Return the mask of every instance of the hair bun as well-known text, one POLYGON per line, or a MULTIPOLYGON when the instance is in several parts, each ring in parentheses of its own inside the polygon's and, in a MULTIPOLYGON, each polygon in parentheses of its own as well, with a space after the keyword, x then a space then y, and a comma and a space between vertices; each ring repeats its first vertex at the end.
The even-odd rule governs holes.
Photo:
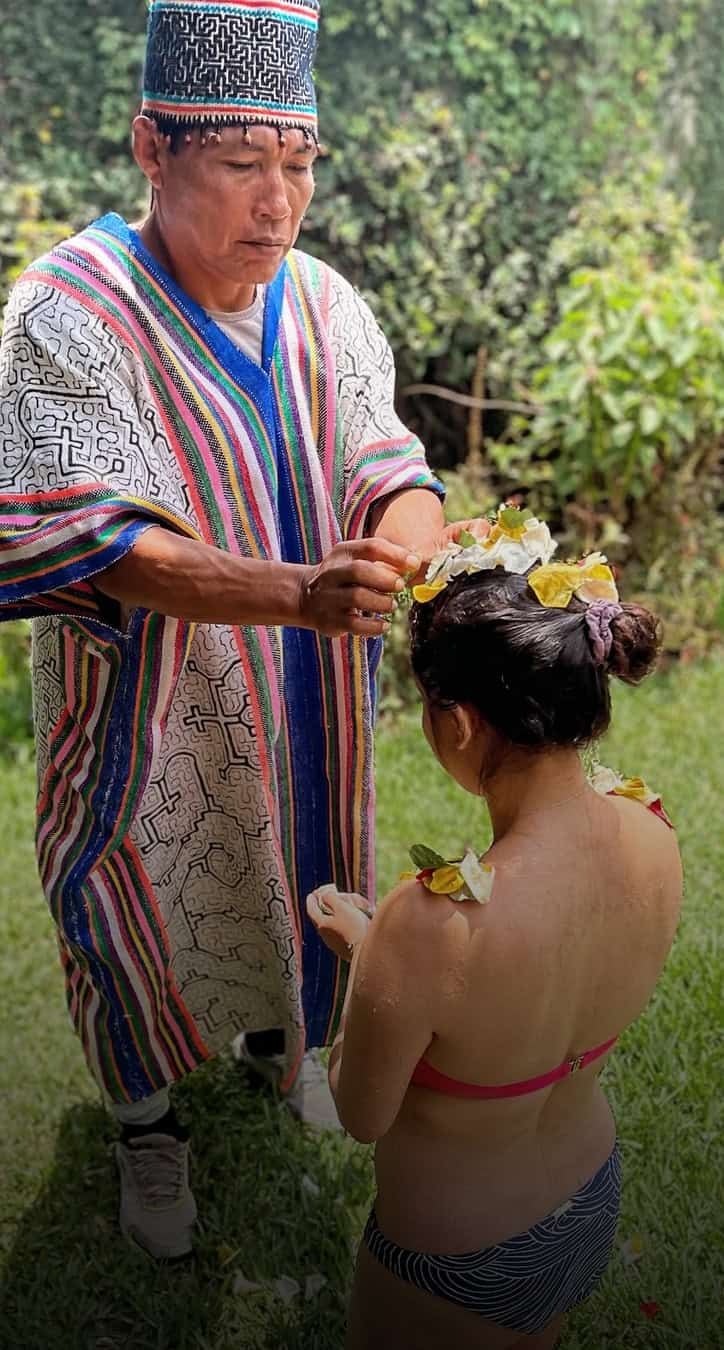
POLYGON ((612 645, 607 665, 610 674, 629 684, 637 684, 647 676, 656 664, 661 645, 661 625, 659 619, 644 607, 634 604, 623 604, 620 613, 611 622, 612 645))

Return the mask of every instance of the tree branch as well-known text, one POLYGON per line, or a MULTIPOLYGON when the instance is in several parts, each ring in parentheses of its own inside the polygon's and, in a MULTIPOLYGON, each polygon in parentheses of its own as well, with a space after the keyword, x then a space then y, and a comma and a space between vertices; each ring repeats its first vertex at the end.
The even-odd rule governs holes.
POLYGON ((478 399, 472 396, 448 389, 442 386, 426 384, 418 384, 405 387, 400 391, 403 396, 427 395, 438 398, 469 408, 478 408, 484 410, 504 411, 532 417, 540 414, 543 410, 543 406, 534 404, 505 400, 478 399))

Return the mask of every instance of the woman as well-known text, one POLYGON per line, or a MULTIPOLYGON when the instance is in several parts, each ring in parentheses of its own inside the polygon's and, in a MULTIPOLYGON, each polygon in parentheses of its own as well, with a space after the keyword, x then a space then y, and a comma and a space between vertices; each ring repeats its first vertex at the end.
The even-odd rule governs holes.
POLYGON ((350 1314, 349 1350, 444 1346, 547 1350, 555 1344, 564 1315, 597 1287, 611 1253, 618 1215, 620 1178, 614 1119, 597 1079, 616 1040, 648 1004, 672 943, 680 909, 682 879, 676 838, 659 803, 640 781, 605 773, 592 785, 585 776, 578 751, 604 733, 610 720, 609 676, 636 684, 654 665, 658 643, 656 618, 638 606, 619 604, 613 576, 600 554, 577 566, 549 562, 554 546, 546 527, 526 514, 504 509, 486 541, 464 539, 434 559, 411 615, 412 665, 422 697, 424 734, 442 766, 464 789, 486 799, 495 838, 483 861, 470 854, 459 868, 423 850, 413 855, 424 869, 398 886, 372 919, 329 887, 308 897, 309 914, 332 949, 354 956, 345 1016, 330 1064, 330 1081, 342 1123, 360 1141, 376 1141, 377 1200, 359 1253, 350 1314))

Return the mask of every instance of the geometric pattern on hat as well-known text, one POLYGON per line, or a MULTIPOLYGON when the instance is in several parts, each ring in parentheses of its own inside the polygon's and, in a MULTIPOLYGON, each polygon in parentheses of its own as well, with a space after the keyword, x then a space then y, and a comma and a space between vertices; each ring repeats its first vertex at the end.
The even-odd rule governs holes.
POLYGON ((319 0, 226 0, 222 4, 206 0, 150 0, 142 112, 185 123, 247 124, 258 123, 302 129, 317 137, 317 107, 312 71, 318 36, 319 0))

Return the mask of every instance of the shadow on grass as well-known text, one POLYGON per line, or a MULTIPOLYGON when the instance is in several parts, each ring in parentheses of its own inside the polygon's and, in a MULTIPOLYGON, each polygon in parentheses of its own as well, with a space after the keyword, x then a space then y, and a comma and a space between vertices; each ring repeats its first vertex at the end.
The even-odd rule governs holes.
POLYGON ((193 1179, 200 1215, 198 1242, 193 1259, 176 1265, 156 1264, 124 1243, 116 1224, 117 1194, 112 1149, 116 1128, 99 1106, 72 1107, 61 1120, 52 1172, 32 1207, 20 1219, 0 1292, 0 1345, 3 1350, 248 1350, 281 1350, 340 1350, 344 1336, 344 1308, 354 1252, 371 1190, 370 1155, 339 1135, 312 1136, 295 1122, 267 1090, 259 1091, 230 1061, 216 1061, 182 1084, 176 1098, 179 1114, 190 1127, 194 1152, 193 1179), (262 1284, 287 1276, 301 1285, 301 1293, 288 1305, 270 1288, 244 1295, 234 1289, 239 1276, 262 1284), (324 1275, 326 1287, 306 1301, 305 1282, 309 1275, 324 1275))

